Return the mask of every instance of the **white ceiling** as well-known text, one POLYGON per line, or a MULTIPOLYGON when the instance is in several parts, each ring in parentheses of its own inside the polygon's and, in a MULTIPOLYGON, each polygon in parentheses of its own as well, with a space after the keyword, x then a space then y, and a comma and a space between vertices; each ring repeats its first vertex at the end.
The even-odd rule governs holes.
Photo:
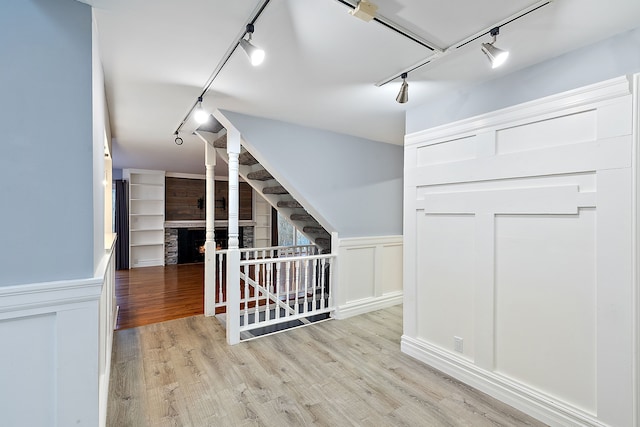
MULTIPOLYGON (((496 46, 512 51, 508 63, 498 70, 492 70, 479 48, 481 42, 491 40, 485 36, 438 58, 433 62, 409 74, 409 103, 401 105, 394 101, 400 85, 399 79, 379 88, 373 84, 395 75, 434 54, 424 47, 375 22, 366 23, 348 14, 348 7, 336 0, 271 0, 256 23, 253 42, 267 51, 267 58, 261 66, 253 68, 240 48, 236 50, 205 96, 204 103, 207 109, 220 108, 344 133, 395 144, 402 144, 404 133, 404 111, 448 90, 495 78, 640 25, 640 0, 557 0, 502 28, 496 46)), ((83 0, 95 7, 114 144, 114 168, 131 167, 204 174, 202 143, 194 136, 184 135, 185 144, 179 147, 173 143, 173 133, 200 93, 216 66, 239 35, 258 4, 259 0, 83 0)), ((443 50, 475 34, 486 30, 538 2, 534 0, 373 0, 379 6, 378 13, 443 50)))

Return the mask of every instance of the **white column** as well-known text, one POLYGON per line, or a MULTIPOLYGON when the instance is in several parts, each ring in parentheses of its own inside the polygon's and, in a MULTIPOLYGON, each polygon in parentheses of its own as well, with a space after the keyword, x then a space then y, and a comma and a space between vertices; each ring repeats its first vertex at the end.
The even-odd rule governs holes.
POLYGON ((228 129, 227 139, 228 167, 229 172, 228 191, 229 191, 228 198, 229 203, 228 210, 228 242, 226 286, 227 296, 227 316, 226 327, 227 341, 230 345, 239 343, 240 313, 240 271, 239 230, 238 224, 239 216, 239 163, 238 159, 240 151, 240 135, 238 131, 234 129, 228 129))
POLYGON ((212 143, 206 142, 205 147, 206 183, 206 215, 205 260, 204 291, 204 312, 205 316, 215 316, 216 283, 216 261, 215 222, 215 174, 214 169, 216 162, 216 151, 212 143))

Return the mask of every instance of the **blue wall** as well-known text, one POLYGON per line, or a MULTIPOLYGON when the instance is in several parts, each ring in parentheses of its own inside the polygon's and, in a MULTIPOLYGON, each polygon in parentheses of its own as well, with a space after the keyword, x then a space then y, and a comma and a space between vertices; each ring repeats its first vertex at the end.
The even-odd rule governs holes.
POLYGON ((402 199, 403 147, 337 133, 225 111, 221 112, 240 131, 256 158, 265 160, 272 166, 271 173, 277 172, 283 179, 282 183, 290 191, 294 190, 305 198, 309 205, 319 213, 341 237, 381 236, 402 234, 402 199))
POLYGON ((0 154, 0 220, 2 224, 0 252, 0 286, 89 277, 93 276, 92 107, 91 7, 73 0, 2 0, 0 7, 0 41, 0 128, 2 132, 2 150, 0 154))
POLYGON ((640 27, 589 46, 579 49, 489 82, 467 89, 445 94, 424 105, 408 110, 406 118, 406 134, 411 133, 525 102, 628 74, 640 72, 640 27))

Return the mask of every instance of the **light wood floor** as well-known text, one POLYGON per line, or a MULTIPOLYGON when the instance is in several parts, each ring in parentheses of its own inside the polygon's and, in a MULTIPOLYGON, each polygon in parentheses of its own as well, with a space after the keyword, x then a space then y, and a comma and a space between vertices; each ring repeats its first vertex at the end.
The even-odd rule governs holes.
POLYGON ((314 425, 327 426, 539 426, 543 424, 401 353, 398 345, 402 331, 402 307, 397 306, 345 320, 333 320, 231 346, 226 345, 224 330, 215 318, 196 316, 115 332, 107 426, 296 426, 314 425))

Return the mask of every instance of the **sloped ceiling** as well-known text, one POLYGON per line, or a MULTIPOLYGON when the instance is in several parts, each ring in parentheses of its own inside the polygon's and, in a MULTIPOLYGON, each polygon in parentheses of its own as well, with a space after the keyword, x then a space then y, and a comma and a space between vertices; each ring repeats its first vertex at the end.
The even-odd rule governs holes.
MULTIPOLYGON (((557 0, 501 28, 497 45, 511 51, 509 63, 493 71, 480 51, 480 43, 491 39, 486 35, 459 48, 447 49, 506 20, 514 14, 543 3, 529 0, 490 0, 479 2, 472 0, 376 0, 379 14, 446 53, 435 53, 376 22, 364 22, 350 15, 348 6, 338 0, 271 0, 257 21, 253 41, 268 53, 262 66, 252 68, 241 49, 236 50, 204 98, 205 108, 217 108, 329 130, 394 144, 401 144, 404 136, 404 111, 448 90, 492 79, 635 27, 640 23, 640 2, 636 0, 557 0), (409 73, 409 103, 400 105, 394 101, 401 82, 399 78, 381 87, 373 85, 431 57, 434 62, 409 73)), ((203 146, 197 138, 184 134, 185 143, 179 147, 173 143, 173 133, 200 93, 216 66, 243 30, 245 24, 260 2, 256 0, 86 0, 95 8, 114 142, 114 167, 136 167, 180 172, 203 173, 203 146)))

